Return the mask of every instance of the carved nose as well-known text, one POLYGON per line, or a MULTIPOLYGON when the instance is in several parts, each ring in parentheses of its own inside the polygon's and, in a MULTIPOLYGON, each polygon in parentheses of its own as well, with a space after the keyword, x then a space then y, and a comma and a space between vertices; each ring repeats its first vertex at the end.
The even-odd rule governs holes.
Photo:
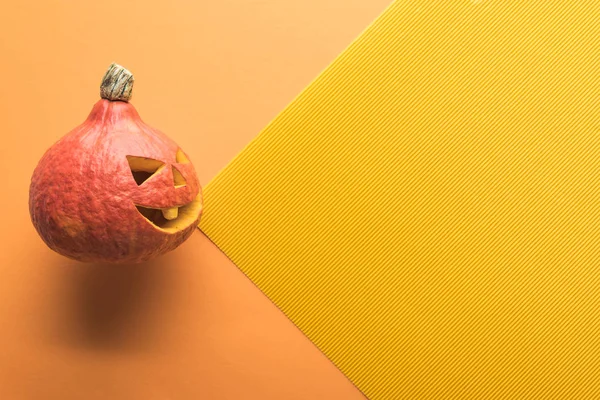
POLYGON ((182 174, 173 166, 172 167, 173 176, 174 184, 175 188, 183 187, 186 186, 186 181, 182 174))

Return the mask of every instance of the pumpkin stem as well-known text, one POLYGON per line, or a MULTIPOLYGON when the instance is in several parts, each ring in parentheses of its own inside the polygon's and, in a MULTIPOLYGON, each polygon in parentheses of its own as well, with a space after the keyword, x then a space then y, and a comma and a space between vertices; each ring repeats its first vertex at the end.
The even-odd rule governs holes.
POLYGON ((102 80, 100 91, 101 98, 113 101, 122 101, 127 102, 131 99, 134 80, 133 74, 123 67, 113 62, 109 67, 102 80))

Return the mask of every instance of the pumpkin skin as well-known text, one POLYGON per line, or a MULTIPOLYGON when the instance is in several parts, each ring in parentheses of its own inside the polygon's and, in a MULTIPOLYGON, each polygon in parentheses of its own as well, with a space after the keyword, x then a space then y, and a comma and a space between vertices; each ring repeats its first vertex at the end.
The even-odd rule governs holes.
POLYGON ((143 122, 133 105, 128 102, 101 99, 94 106, 86 121, 70 132, 47 150, 34 170, 30 187, 29 208, 32 222, 44 242, 53 250, 69 258, 86 262, 127 263, 143 262, 173 250, 190 237, 198 225, 202 212, 202 191, 193 166, 186 155, 172 139, 143 122), (141 184, 135 181, 131 158, 144 165, 147 160, 156 171, 141 184), (178 212, 178 216, 169 220, 159 214, 166 208, 178 212))

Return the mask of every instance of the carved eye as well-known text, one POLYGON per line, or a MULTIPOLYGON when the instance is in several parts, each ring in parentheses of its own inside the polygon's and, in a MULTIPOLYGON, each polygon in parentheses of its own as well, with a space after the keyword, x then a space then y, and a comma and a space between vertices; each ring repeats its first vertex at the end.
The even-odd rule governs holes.
POLYGON ((149 158, 133 156, 126 156, 131 171, 134 179, 138 186, 142 184, 146 181, 152 176, 164 168, 165 164, 161 161, 149 158))
POLYGON ((190 162, 188 158, 186 156, 181 149, 178 149, 177 153, 176 154, 176 161, 177 163, 186 164, 190 162))

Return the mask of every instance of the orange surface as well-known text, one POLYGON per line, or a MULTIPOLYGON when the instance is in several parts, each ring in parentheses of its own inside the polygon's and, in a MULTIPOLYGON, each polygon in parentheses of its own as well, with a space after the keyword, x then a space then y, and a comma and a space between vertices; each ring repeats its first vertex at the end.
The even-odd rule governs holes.
POLYGON ((264 1, 166 2, 130 1, 79 2, 59 0, 46 3, 4 2, 0 7, 0 78, 0 131, 2 135, 0 166, 4 172, 1 203, 4 227, 0 232, 0 399, 183 399, 360 399, 360 393, 200 231, 177 251, 148 265, 117 267, 77 264, 48 251, 29 221, 27 206, 29 179, 37 161, 48 147, 86 117, 97 98, 100 80, 109 63, 115 61, 132 70, 137 78, 132 101, 145 121, 170 135, 188 152, 196 166, 203 186, 222 168, 386 7, 389 0, 314 0, 299 2, 264 1))

